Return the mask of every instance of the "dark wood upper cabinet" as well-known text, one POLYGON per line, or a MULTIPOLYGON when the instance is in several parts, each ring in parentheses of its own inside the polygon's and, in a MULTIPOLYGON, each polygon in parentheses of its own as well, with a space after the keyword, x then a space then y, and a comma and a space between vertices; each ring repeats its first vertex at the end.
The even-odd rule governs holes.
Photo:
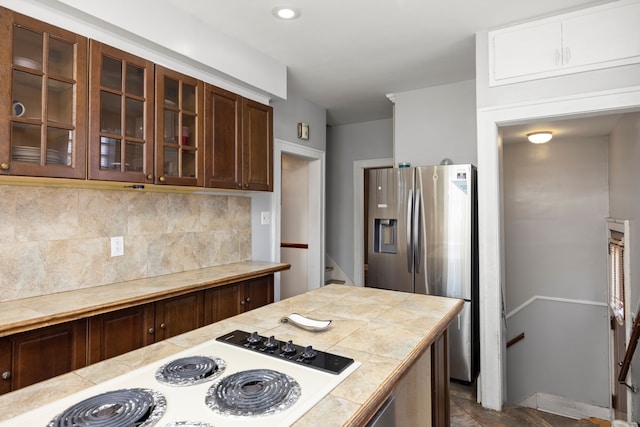
POLYGON ((247 99, 226 90, 207 84, 205 88, 206 139, 205 182, 206 187, 266 191, 272 191, 273 187, 273 111, 272 107, 247 99))
POLYGON ((155 157, 155 183, 162 184, 197 186, 204 186, 204 152, 203 147, 204 97, 203 82, 157 65, 155 71, 156 104, 155 157))
POLYGON ((89 179, 146 183, 154 183, 153 163, 154 137, 154 64, 148 61, 93 40, 90 40, 89 124, 89 141, 88 145, 89 179))
POLYGON ((242 97, 229 91, 207 84, 205 88, 205 113, 207 118, 205 133, 206 142, 205 167, 205 183, 207 187, 232 189, 242 189, 242 97))
POLYGON ((248 99, 243 99, 243 188, 248 190, 273 191, 273 108, 248 99))
POLYGON ((86 178, 87 69, 87 38, 0 7, 0 174, 46 177, 86 178))

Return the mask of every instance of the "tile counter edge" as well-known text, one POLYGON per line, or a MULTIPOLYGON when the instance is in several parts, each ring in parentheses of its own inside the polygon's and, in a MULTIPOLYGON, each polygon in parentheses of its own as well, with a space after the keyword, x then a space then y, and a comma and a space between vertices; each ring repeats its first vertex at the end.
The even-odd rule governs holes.
POLYGON ((290 269, 290 264, 258 261, 247 261, 158 276, 46 295, 4 302, 0 303, 0 337, 87 317, 185 294, 187 293, 243 281, 290 269), (65 307, 52 310, 51 307, 65 307))

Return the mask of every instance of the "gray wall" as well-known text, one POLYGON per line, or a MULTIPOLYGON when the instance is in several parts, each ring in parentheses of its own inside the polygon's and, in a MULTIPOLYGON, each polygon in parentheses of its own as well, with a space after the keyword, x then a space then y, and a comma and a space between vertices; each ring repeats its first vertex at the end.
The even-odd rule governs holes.
MULTIPOLYGON (((290 92, 287 100, 279 100, 271 103, 274 110, 274 144, 279 140, 299 144, 318 150, 325 151, 326 147, 326 110, 290 92), (297 123, 304 121, 310 125, 310 140, 304 141, 297 138, 297 123)), ((274 247, 274 240, 276 231, 276 222, 281 220, 275 216, 274 193, 263 193, 257 192, 252 194, 252 255, 254 260, 261 260, 274 261, 279 259, 279 255, 274 247), (261 224, 260 213, 264 211, 271 212, 271 222, 268 226, 261 224)), ((274 165, 279 163, 274 160, 274 165)))
POLYGON ((506 280, 506 312, 511 312, 536 296, 574 301, 537 299, 507 320, 508 340, 523 332, 526 338, 507 350, 508 401, 518 403, 535 393, 550 394, 601 407, 609 406, 607 306, 604 219, 608 214, 608 140, 605 136, 589 138, 557 138, 544 145, 525 143, 505 144, 503 151, 504 218, 506 280))
POLYGON ((395 94, 395 127, 394 144, 395 162, 408 162, 415 166, 439 164, 443 158, 449 158, 456 163, 477 163, 475 80, 470 80, 395 94))
POLYGON ((316 149, 322 151, 326 151, 326 140, 327 136, 326 125, 326 109, 318 106, 290 92, 286 100, 278 100, 271 103, 274 109, 274 138, 316 149), (297 134, 297 124, 301 122, 309 123, 309 140, 298 139, 297 134))
POLYGON ((392 158, 392 141, 393 125, 392 118, 374 121, 333 127, 328 128, 327 135, 326 221, 326 252, 349 277, 353 281, 354 273, 353 269, 354 259, 354 226, 353 222, 354 214, 353 167, 354 161, 388 158, 392 158))
MULTIPOLYGON (((609 162, 610 202, 610 215, 618 219, 630 219, 630 230, 631 236, 626 238, 632 243, 631 264, 631 299, 628 303, 634 315, 638 315, 638 306, 640 302, 640 291, 638 279, 640 275, 640 266, 638 254, 640 250, 640 189, 637 185, 640 181, 640 131, 640 113, 626 114, 618 123, 610 137, 609 162)), ((632 381, 634 385, 640 384, 640 349, 636 351, 632 364, 632 381)), ((635 393, 633 397, 633 420, 639 420, 640 394, 635 393)))

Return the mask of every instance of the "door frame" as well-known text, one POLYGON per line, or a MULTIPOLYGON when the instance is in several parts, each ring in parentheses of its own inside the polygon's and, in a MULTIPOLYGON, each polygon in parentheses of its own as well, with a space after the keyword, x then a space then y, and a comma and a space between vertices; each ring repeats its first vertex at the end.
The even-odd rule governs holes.
POLYGON ((526 121, 565 117, 576 115, 592 115, 618 112, 637 111, 640 106, 640 86, 587 93, 500 106, 481 108, 477 110, 477 132, 479 228, 480 297, 481 365, 478 394, 481 398, 483 406, 490 409, 501 410, 506 397, 506 331, 503 320, 504 281, 505 277, 502 199, 502 142, 499 136, 498 126, 526 121))
MULTIPOLYGON (((274 140, 274 218, 275 234, 273 252, 278 262, 280 262, 281 227, 282 177, 282 155, 285 154, 309 160, 308 205, 308 276, 307 289, 311 290, 321 287, 324 283, 325 224, 325 152, 323 151, 278 139, 274 140)), ((274 297, 276 301, 280 300, 280 278, 277 274, 274 283, 274 297)))
POLYGON ((393 166, 394 163, 392 158, 385 158, 381 159, 358 160, 353 162, 354 202, 354 270, 354 286, 364 287, 364 275, 363 271, 364 255, 364 249, 363 245, 364 237, 363 233, 364 225, 364 174, 366 169, 393 166))

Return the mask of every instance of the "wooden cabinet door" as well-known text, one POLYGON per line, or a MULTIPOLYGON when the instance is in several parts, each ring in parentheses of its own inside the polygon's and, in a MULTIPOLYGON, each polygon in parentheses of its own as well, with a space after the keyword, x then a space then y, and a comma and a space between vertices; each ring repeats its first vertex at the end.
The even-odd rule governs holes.
POLYGON ((236 94, 208 84, 205 87, 205 112, 206 118, 205 141, 205 186, 215 188, 242 189, 242 97, 236 94))
POLYGON ((87 38, 0 7, 0 174, 85 179, 86 173, 87 38))
POLYGON ((87 365, 86 354, 87 332, 86 319, 69 322, 15 335, 7 338, 12 348, 12 367, 10 375, 11 389, 15 390, 83 367, 87 365))
POLYGON ((199 291, 185 295, 160 301, 155 304, 155 320, 156 342, 200 327, 204 325, 204 318, 203 314, 204 302, 204 291, 199 291))
POLYGON ((154 328, 154 303, 119 310, 89 318, 89 352, 88 357, 89 365, 145 346, 153 343, 155 339, 154 328))
POLYGON ((213 323, 239 314, 243 311, 241 301, 243 301, 244 287, 244 283, 235 284, 206 290, 205 303, 205 324, 213 323))
POLYGON ((274 299, 273 284, 273 275, 262 277, 247 281, 245 285, 245 303, 244 310, 247 311, 272 303, 274 299))
POLYGON ((0 338, 0 395, 6 393, 10 392, 12 389, 11 379, 12 367, 12 351, 11 340, 8 338, 0 338))
POLYGON ((155 71, 156 122, 155 139, 155 157, 156 183, 162 184, 196 186, 204 186, 204 176, 203 123, 204 115, 203 82, 196 79, 173 71, 157 65, 155 71))
POLYGON ((243 99, 243 190, 273 191, 273 108, 248 99, 243 99))
POLYGON ((154 141, 153 135, 154 111, 154 66, 151 62, 95 41, 90 41, 89 133, 88 154, 89 170, 89 179, 149 183, 153 183, 153 163, 154 141))

